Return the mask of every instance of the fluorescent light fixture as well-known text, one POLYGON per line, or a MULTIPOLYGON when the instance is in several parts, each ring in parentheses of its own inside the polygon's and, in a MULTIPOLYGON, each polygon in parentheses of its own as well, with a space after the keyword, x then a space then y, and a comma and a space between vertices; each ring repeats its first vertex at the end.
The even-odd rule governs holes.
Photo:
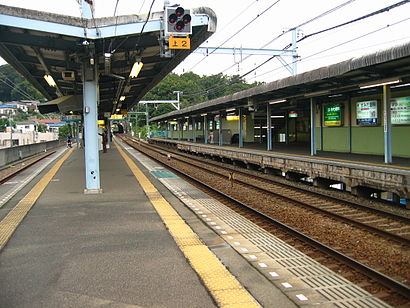
POLYGON ((43 76, 45 77, 44 78, 51 87, 56 87, 56 84, 52 76, 47 74, 43 76))
POLYGON ((207 116, 207 113, 203 113, 203 114, 200 115, 202 116, 207 116))
POLYGON ((120 111, 119 107, 118 109, 117 107, 116 112, 120 111))
POLYGON ((271 118, 285 118, 285 116, 281 115, 275 115, 271 116, 271 118))
POLYGON ((305 94, 304 97, 313 97, 323 95, 329 94, 331 92, 328 90, 322 90, 324 91, 319 91, 305 94))
POLYGON ((335 95, 331 95, 327 96, 330 98, 341 97, 344 95, 342 94, 333 94, 335 95))
POLYGON ((129 77, 132 78, 136 78, 141 70, 143 66, 143 63, 141 62, 135 62, 131 70, 129 77))
POLYGON ((226 109, 226 112, 231 112, 237 110, 234 108, 229 108, 231 109, 226 109))
POLYGON ((125 96, 121 96, 119 100, 122 101, 124 101, 126 97, 125 96))
POLYGON ((269 104, 275 104, 279 103, 286 102, 286 99, 282 99, 280 100, 270 101, 269 104))
POLYGON ((410 86, 410 83, 407 83, 403 84, 397 85, 390 87, 393 88, 398 88, 403 87, 410 86))
POLYGON ((381 86, 393 84, 400 83, 401 81, 400 79, 397 79, 393 80, 388 80, 380 81, 376 83, 364 85, 361 85, 360 88, 361 89, 371 88, 381 86))

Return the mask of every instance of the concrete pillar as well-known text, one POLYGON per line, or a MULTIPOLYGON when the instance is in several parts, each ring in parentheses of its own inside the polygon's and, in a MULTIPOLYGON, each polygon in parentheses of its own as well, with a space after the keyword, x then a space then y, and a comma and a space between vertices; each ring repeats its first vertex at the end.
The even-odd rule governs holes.
POLYGON ((84 116, 84 124, 85 148, 85 169, 86 187, 84 192, 90 194, 101 193, 100 182, 99 156, 98 147, 98 116, 97 112, 98 88, 98 66, 92 64, 95 63, 93 58, 90 58, 83 62, 83 94, 84 116))
POLYGON ((222 112, 220 112, 219 115, 219 146, 222 146, 223 144, 222 128, 222 112))
POLYGON ((314 102, 313 98, 311 98, 310 101, 310 109, 311 115, 310 119, 311 129, 311 135, 310 142, 311 140, 310 148, 311 152, 310 150, 311 156, 317 155, 316 154, 316 136, 315 132, 316 114, 316 105, 314 102))
POLYGON ((271 108, 269 102, 267 105, 267 119, 266 117, 267 123, 267 150, 270 151, 272 150, 272 138, 271 121, 271 108))
POLYGON ((196 135, 196 121, 194 117, 192 119, 192 134, 193 142, 197 143, 195 142, 197 141, 196 138, 197 140, 196 135))
POLYGON ((383 96, 384 118, 384 151, 385 163, 387 164, 391 164, 392 162, 391 139, 391 133, 392 129, 391 118, 391 112, 390 93, 390 89, 389 85, 384 85, 383 88, 383 96))
POLYGON ((239 148, 243 148, 244 147, 243 125, 243 108, 239 108, 239 148))
POLYGON ((204 131, 204 140, 205 144, 208 144, 208 126, 207 115, 204 115, 203 121, 204 123, 203 127, 204 131))

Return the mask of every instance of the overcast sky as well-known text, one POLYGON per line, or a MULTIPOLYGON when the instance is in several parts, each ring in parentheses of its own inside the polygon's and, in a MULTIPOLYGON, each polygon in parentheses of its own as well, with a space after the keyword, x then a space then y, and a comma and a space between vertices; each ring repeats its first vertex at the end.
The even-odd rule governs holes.
MULTIPOLYGON (((243 0, 182 0, 175 2, 171 0, 171 4, 179 4, 185 8, 204 6, 211 8, 216 13, 218 20, 217 32, 202 46, 217 47, 224 43, 222 47, 233 47, 282 49, 291 42, 291 34, 287 33, 266 46, 266 44, 288 29, 301 24, 323 13, 344 3, 350 2, 336 11, 302 26, 299 33, 300 37, 346 22, 401 1, 397 0, 243 0), (245 29, 233 36, 241 27, 245 29)), ((410 2, 389 11, 326 33, 307 38, 298 44, 298 53, 301 61, 297 62, 299 73, 394 46, 410 42, 410 2)), ((229 75, 234 74, 242 75, 248 72, 269 58, 269 56, 253 56, 245 59, 239 55, 211 55, 203 59, 204 55, 196 53, 189 56, 174 72, 181 73, 191 70, 200 75, 208 75, 222 72, 229 75)), ((0 4, 75 16, 81 16, 77 0, 0 0, 0 4)), ((276 58, 246 76, 248 81, 271 81, 291 75, 276 58)), ((147 13, 153 0, 119 0, 116 15, 147 13)), ((94 0, 96 17, 113 16, 117 0, 94 0)), ((153 6, 153 11, 161 11, 165 1, 156 0, 153 6)), ((291 62, 292 58, 286 59, 291 62)))

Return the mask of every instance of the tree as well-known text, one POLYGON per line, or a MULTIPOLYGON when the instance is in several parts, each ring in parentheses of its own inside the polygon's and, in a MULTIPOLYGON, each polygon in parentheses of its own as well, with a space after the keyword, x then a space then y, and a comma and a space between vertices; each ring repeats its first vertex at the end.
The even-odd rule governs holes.
POLYGON ((11 126, 14 127, 16 126, 15 122, 6 118, 1 118, 0 121, 0 132, 5 132, 6 128, 7 127, 11 126))
POLYGON ((22 76, 14 70, 14 68, 7 64, 0 66, 0 101, 6 101, 17 100, 30 99, 37 100, 44 99, 43 95, 39 92, 22 76))
POLYGON ((62 140, 67 138, 67 136, 71 134, 71 129, 70 125, 67 124, 65 125, 61 127, 60 126, 59 133, 59 139, 62 140))

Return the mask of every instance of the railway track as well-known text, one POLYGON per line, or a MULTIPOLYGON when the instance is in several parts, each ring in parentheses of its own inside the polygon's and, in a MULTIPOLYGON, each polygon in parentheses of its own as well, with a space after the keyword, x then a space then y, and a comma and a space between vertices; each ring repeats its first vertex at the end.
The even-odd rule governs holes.
MULTIPOLYGON (((257 217, 264 220, 263 224, 266 228, 266 221, 270 221, 268 227, 274 224, 310 246, 320 250, 321 252, 331 256, 344 264, 357 270, 388 289, 388 291, 374 291, 375 287, 373 282, 365 282, 373 293, 389 294, 400 293, 406 303, 410 303, 410 290, 408 285, 390 277, 386 273, 391 272, 391 267, 395 267, 395 264, 391 264, 377 270, 366 264, 366 256, 370 252, 360 253, 355 253, 354 249, 351 249, 354 243, 348 243, 350 250, 339 246, 344 246, 339 243, 342 239, 336 239, 331 243, 325 243, 329 241, 324 234, 320 235, 316 234, 310 235, 308 230, 298 226, 292 222, 292 216, 289 220, 284 219, 283 215, 278 215, 280 219, 272 217, 277 215, 278 207, 272 205, 277 204, 288 208, 291 217, 294 212, 295 206, 302 206, 312 212, 311 206, 305 206, 305 195, 300 191, 296 192, 289 188, 284 189, 283 185, 278 185, 259 180, 251 185, 244 178, 249 178, 248 174, 235 174, 234 180, 229 180, 227 174, 226 170, 221 170, 221 167, 216 165, 210 170, 209 162, 205 162, 182 155, 172 153, 170 158, 167 152, 163 149, 154 148, 149 145, 137 142, 129 137, 123 139, 132 146, 172 168, 177 172, 189 177, 191 180, 206 186, 208 190, 212 190, 214 194, 218 194, 219 198, 229 198, 228 203, 237 203, 232 207, 245 209, 257 217), (270 211, 263 207, 257 208, 250 199, 256 194, 260 194, 258 199, 269 199, 269 206, 275 209, 270 211), (198 175, 199 172, 207 173, 213 177, 212 182, 218 182, 220 188, 215 188, 207 181, 201 180, 198 175), (240 199, 232 195, 232 188, 229 191, 229 186, 234 186, 234 190, 243 192, 249 198, 240 199), (193 168, 200 171, 195 171, 195 176, 191 176, 187 173, 192 173, 193 168), (182 164, 188 165, 188 167, 181 167, 182 164), (288 197, 289 193, 294 195, 290 198, 288 197), (274 187, 266 187, 272 185, 274 187), (264 197, 260 197, 261 193, 264 197), (323 242, 321 236, 324 238, 323 242)), ((386 243, 381 245, 390 245, 408 257, 409 240, 408 235, 404 230, 408 230, 408 224, 405 218, 401 217, 396 218, 391 215, 387 215, 377 219, 369 218, 369 209, 364 213, 358 213, 353 220, 349 219, 353 213, 339 204, 328 204, 337 201, 329 198, 318 200, 319 196, 314 196, 310 195, 306 197, 308 203, 320 203, 321 207, 337 209, 330 214, 321 209, 319 214, 317 209, 314 209, 316 215, 314 219, 319 219, 324 220, 319 215, 324 215, 340 222, 337 214, 343 214, 342 222, 342 226, 347 224, 367 230, 363 232, 371 233, 373 241, 378 241, 386 243), (382 224, 374 224, 373 221, 383 219, 389 230, 379 229, 382 224), (396 223, 400 223, 399 232, 395 233, 391 232, 392 226, 396 223), (362 226, 362 221, 368 224, 365 228, 362 226), (379 239, 373 235, 376 229, 379 239), (396 243, 387 244, 393 238, 396 243), (383 240, 380 238, 388 238, 388 240, 383 240)), ((396 273, 395 277, 402 281, 406 281, 408 273, 400 277, 400 273, 396 273)), ((300 218, 293 217, 293 220, 300 220, 300 218)), ((364 237, 368 237, 368 234, 362 233, 364 237)), ((323 221, 323 225, 330 222, 323 221)), ((363 280, 359 280, 359 283, 363 284, 363 280)), ((308 251, 308 254, 316 254, 308 251)), ((346 276, 353 276, 350 273, 346 276)), ((360 211, 360 209, 355 208, 355 210, 360 211)), ((294 238, 289 240, 294 242, 294 238)), ((384 213, 380 213, 376 215, 381 215, 384 213)))
POLYGON ((6 166, 1 169, 0 170, 0 185, 6 182, 13 177, 24 170, 38 162, 56 152, 54 151, 48 151, 48 152, 35 155, 23 160, 19 161, 16 162, 10 165, 6 166))
MULTIPOLYGON (((237 184, 250 186, 261 193, 275 196, 296 204, 321 213, 334 218, 370 231, 379 234, 384 237, 394 240, 403 245, 410 246, 410 219, 401 216, 360 205, 349 202, 339 200, 335 198, 301 190, 294 187, 272 182, 272 181, 246 172, 242 172, 228 166, 223 167, 234 177, 233 181, 237 184), (253 183, 249 182, 249 178, 254 179, 253 183)), ((176 153, 172 151, 173 159, 177 159, 182 160, 178 157, 183 157, 184 163, 189 163, 194 166, 209 170, 209 166, 213 165, 215 169, 214 173, 223 176, 227 176, 225 170, 219 171, 222 166, 208 161, 205 162, 190 155, 176 153)), ((167 156, 169 152, 164 152, 166 149, 156 146, 150 145, 151 150, 153 148, 157 149, 159 154, 167 156)))

